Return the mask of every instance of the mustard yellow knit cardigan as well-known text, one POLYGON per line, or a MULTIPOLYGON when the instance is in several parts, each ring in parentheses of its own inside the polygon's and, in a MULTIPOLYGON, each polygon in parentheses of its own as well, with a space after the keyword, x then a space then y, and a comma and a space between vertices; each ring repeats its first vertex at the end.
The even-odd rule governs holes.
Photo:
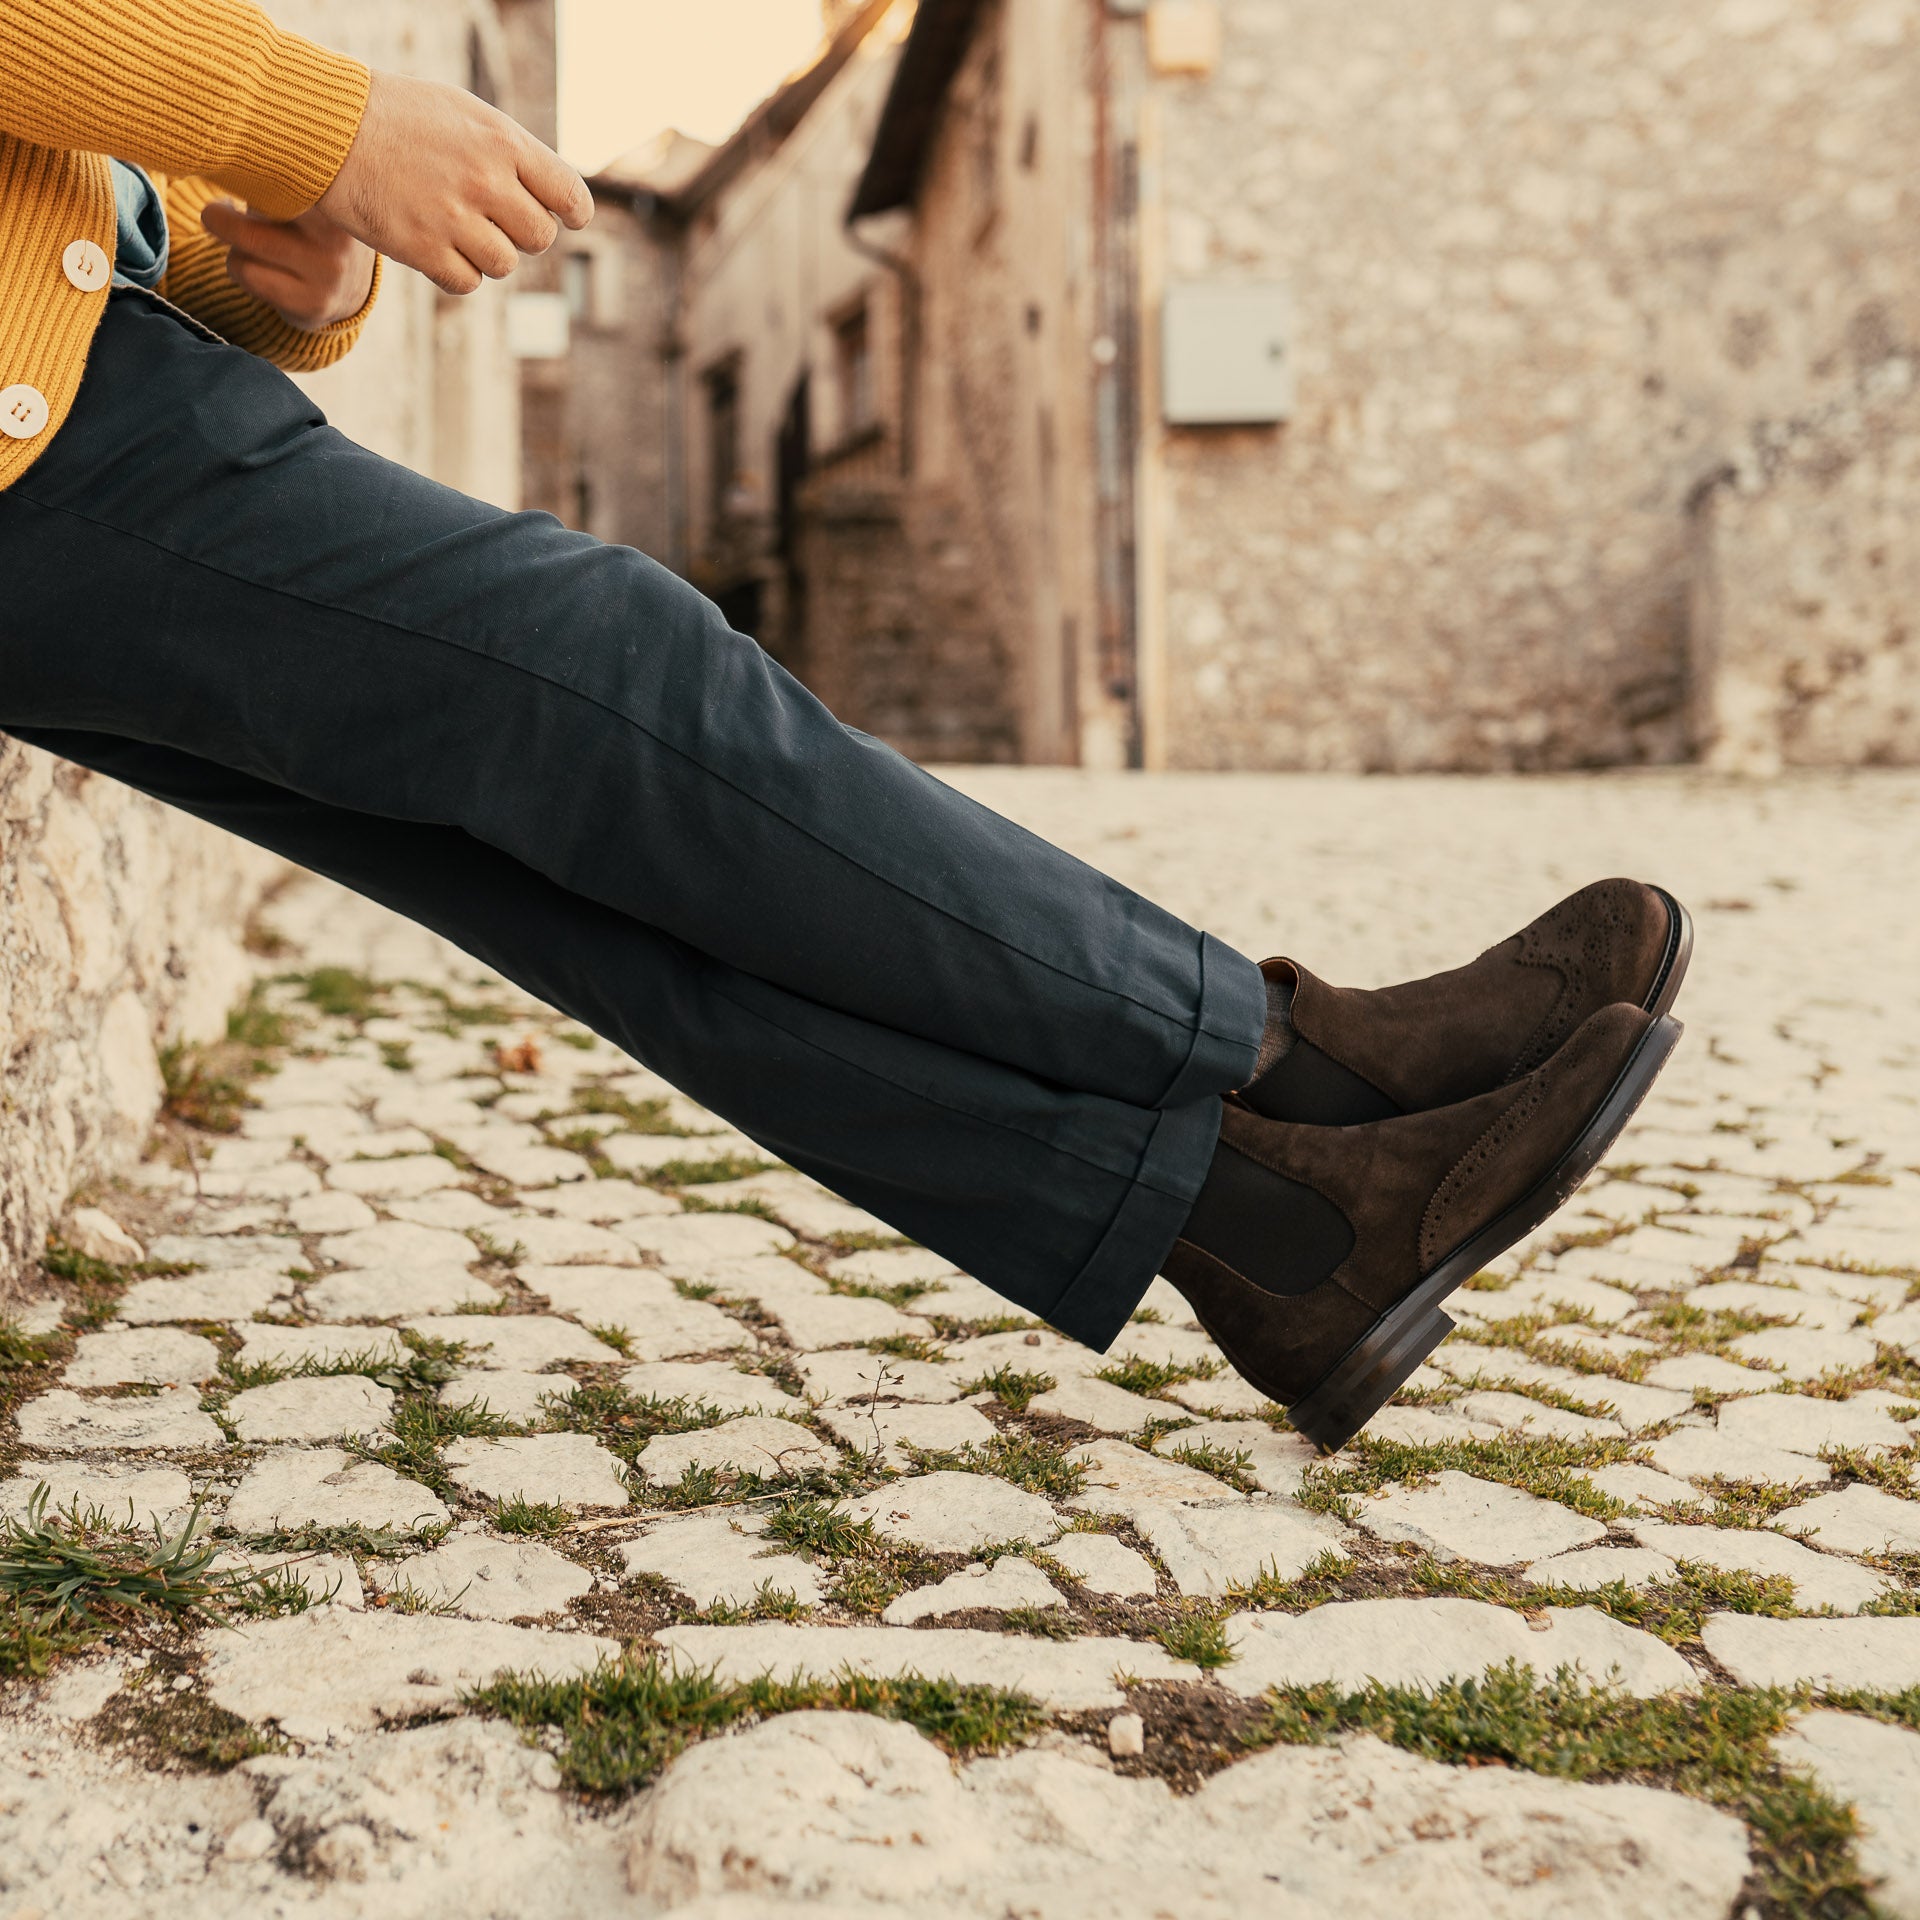
POLYGON ((106 305, 109 276, 86 270, 86 241, 112 259, 117 226, 108 155, 146 166, 164 195, 173 238, 169 270, 158 291, 219 335, 292 371, 312 371, 339 359, 357 339, 367 311, 319 332, 301 332, 226 278, 224 248, 200 226, 199 211, 214 197, 236 197, 270 218, 287 219, 311 207, 330 186, 352 146, 365 106, 370 78, 363 65, 278 29, 250 0, 0 0, 0 417, 0 489, 22 475, 60 430, 79 388, 92 336, 106 305))

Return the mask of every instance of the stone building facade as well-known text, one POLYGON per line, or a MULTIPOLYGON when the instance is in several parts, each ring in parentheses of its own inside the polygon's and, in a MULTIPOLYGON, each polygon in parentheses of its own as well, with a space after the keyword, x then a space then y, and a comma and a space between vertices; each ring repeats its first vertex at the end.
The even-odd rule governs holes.
POLYGON ((1021 608, 1012 621, 1023 742, 1079 736, 1080 757, 1156 766, 1378 769, 1567 767, 1706 759, 1725 766, 1920 760, 1920 652, 1910 630, 1916 513, 1913 382, 1920 341, 1920 6, 1904 0, 1384 0, 1358 12, 1280 0, 923 0, 860 198, 872 213, 902 207, 928 314, 967 314, 952 334, 930 316, 924 381, 934 408, 956 355, 1001 356, 958 415, 987 493, 1027 501, 1000 553, 1021 608), (1181 293, 1268 289, 1284 321, 1296 399, 1265 424, 1173 425, 1163 380, 1206 348, 1163 325, 1181 293), (1092 471, 1100 667, 1059 674, 1058 606, 1034 569, 1030 475, 1049 440, 1064 467, 1092 471), (1023 385, 1017 324, 1031 295, 1065 349, 1023 385), (1056 255, 994 241, 1048 217, 1056 255), (996 195, 991 213, 953 189, 969 170, 996 195), (1069 154, 1061 173, 1027 165, 1035 141, 1069 154), (1050 710, 1063 683, 1082 702, 1076 730, 1050 710), (1092 294, 1061 299, 1075 271, 1092 276, 1092 294))
MULTIPOLYGON (((75 1186, 108 1175, 141 1147, 161 1098, 160 1047, 216 1038, 252 975, 242 938, 247 919, 282 868, 278 862, 121 787, 0 737, 0 1297, 26 1273, 75 1186)), ((520 370, 508 347, 506 289, 489 287, 469 302, 449 301, 416 275, 393 271, 362 345, 342 366, 305 382, 341 429, 388 455, 501 505, 518 504, 522 463, 520 370)), ((525 62, 524 43, 551 45, 551 0, 276 0, 270 9, 285 24, 382 66, 474 87, 531 122, 538 110, 539 61, 525 62)))

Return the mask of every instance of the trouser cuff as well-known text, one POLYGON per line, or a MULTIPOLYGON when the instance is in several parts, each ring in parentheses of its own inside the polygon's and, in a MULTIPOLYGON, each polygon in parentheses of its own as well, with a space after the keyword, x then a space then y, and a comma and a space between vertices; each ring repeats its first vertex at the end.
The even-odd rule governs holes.
POLYGON ((1217 1094, 1160 1113, 1132 1185, 1093 1254, 1045 1316, 1054 1327, 1103 1353, 1129 1321, 1178 1238, 1211 1165, 1220 1130, 1222 1107, 1217 1094))

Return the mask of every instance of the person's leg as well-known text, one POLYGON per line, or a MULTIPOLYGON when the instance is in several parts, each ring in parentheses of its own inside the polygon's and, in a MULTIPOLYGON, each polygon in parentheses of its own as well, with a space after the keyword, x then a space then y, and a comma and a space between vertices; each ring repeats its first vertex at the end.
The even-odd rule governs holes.
POLYGON ((1070 1335, 1103 1349, 1126 1322, 1181 1229, 1213 1156, 1222 1108, 1215 1097, 1160 1111, 1050 1086, 1000 1065, 832 1011, 707 958, 668 936, 575 895, 456 829, 358 816, 167 748, 87 733, 25 729, 18 737, 120 780, 329 876, 421 922, 641 1059, 782 1158, 883 1218, 1070 1335))
POLYGON ((170 746, 354 813, 461 829, 573 893, 666 932, 712 960, 818 1003, 1060 1085, 1145 1107, 1176 1108, 1234 1087, 1251 1075, 1266 1014, 1265 984, 1251 961, 966 798, 834 718, 694 590, 639 554, 567 532, 544 514, 507 515, 438 486, 345 441, 291 383, 265 363, 199 338, 143 296, 120 294, 109 304, 74 412, 56 442, 0 501, 0 554, 10 593, 0 637, 0 728, 79 728, 170 746))

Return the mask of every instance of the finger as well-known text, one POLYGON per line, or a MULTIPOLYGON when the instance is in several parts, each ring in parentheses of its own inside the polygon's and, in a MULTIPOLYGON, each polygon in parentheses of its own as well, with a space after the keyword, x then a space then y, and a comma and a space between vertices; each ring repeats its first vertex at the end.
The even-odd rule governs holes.
POLYGON ((227 264, 228 277, 244 291, 273 306, 295 322, 315 310, 315 291, 311 283, 296 273, 230 252, 227 264))
POLYGON ((484 279, 483 275, 458 249, 436 253, 427 263, 413 262, 417 270, 442 292, 453 296, 467 296, 478 290, 484 279))
POLYGON ((472 267, 487 278, 501 280, 510 277, 521 264, 521 255, 514 243, 500 228, 487 219, 475 217, 464 223, 456 242, 459 252, 472 267))
POLYGON ((529 193, 516 185, 501 195, 501 204, 490 209, 491 218, 522 255, 544 254, 554 243, 560 230, 556 217, 529 193))
POLYGON ((326 251, 316 237, 293 225, 274 222, 223 203, 213 203, 203 213, 203 226, 235 252, 295 269, 315 261, 326 251))
POLYGON ((590 189, 579 173, 543 144, 529 136, 519 164, 519 177, 530 194, 543 206, 551 210, 568 229, 577 231, 587 226, 593 217, 594 203, 590 189))

